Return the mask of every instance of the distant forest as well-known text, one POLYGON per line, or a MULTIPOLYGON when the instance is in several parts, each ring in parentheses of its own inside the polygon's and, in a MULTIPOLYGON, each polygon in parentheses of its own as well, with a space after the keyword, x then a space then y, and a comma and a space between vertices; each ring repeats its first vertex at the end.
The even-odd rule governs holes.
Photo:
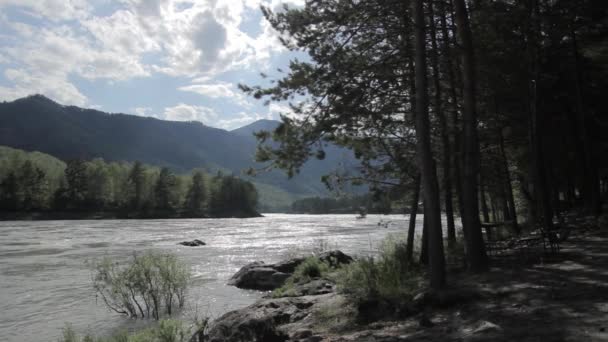
POLYGON ((292 204, 290 210, 292 213, 305 214, 328 214, 359 213, 363 211, 366 213, 385 214, 389 214, 393 212, 391 199, 387 196, 371 194, 334 198, 310 197, 297 200, 292 204))
POLYGON ((28 152, 0 146, 0 218, 77 218, 100 217, 137 218, 202 217, 246 217, 257 216, 258 193, 253 184, 231 175, 218 174, 211 176, 200 170, 195 170, 189 175, 177 175, 167 168, 159 168, 139 163, 114 162, 108 163, 101 159, 94 159, 90 161, 72 160, 66 163, 45 154, 36 152, 28 152))

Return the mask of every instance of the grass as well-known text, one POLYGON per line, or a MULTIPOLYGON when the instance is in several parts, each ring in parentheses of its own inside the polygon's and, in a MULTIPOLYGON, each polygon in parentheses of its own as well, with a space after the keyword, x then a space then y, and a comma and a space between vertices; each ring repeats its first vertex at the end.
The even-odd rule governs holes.
POLYGON ((142 330, 138 332, 130 333, 122 331, 108 337, 97 337, 93 335, 87 334, 81 337, 76 332, 69 324, 64 327, 62 337, 59 338, 58 342, 185 342, 190 341, 193 335, 199 333, 200 331, 205 332, 207 328, 208 320, 206 319, 198 322, 192 326, 187 326, 182 321, 176 320, 169 319, 165 320, 160 320, 156 326, 142 330))
POLYGON ((288 278, 283 286, 273 291, 272 296, 275 298, 284 297, 297 296, 298 294, 295 288, 295 285, 309 282, 313 279, 325 277, 330 271, 330 267, 327 263, 323 262, 316 257, 313 256, 306 259, 295 269, 293 274, 288 278))
POLYGON ((354 262, 341 268, 333 277, 338 287, 338 291, 357 300, 363 300, 369 298, 380 298, 401 301, 412 296, 414 292, 420 288, 422 272, 421 267, 417 264, 408 262, 406 256, 406 244, 392 236, 388 236, 383 242, 376 257, 367 257, 359 258, 354 262))

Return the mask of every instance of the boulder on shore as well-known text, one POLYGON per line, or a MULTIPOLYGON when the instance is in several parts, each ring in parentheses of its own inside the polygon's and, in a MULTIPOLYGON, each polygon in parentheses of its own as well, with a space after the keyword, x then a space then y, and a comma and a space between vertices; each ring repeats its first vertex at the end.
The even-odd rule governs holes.
POLYGON ((193 247, 204 246, 206 245, 206 243, 198 239, 195 239, 191 241, 184 241, 177 244, 179 244, 185 246, 193 247))
MULTIPOLYGON (((245 308, 226 313, 215 321, 208 332, 206 341, 213 342, 239 342, 243 341, 262 342, 279 342, 297 340, 307 340, 293 337, 304 337, 301 335, 311 335, 309 331, 305 334, 302 329, 298 329, 300 322, 306 321, 315 307, 321 303, 325 303, 337 295, 331 293, 319 295, 272 299, 263 299, 245 308)), ((313 336, 305 336, 309 338, 313 336)))
MULTIPOLYGON (((283 285, 287 279, 306 258, 300 257, 272 264, 267 264, 260 261, 253 262, 244 266, 230 278, 228 284, 239 288, 265 291, 277 289, 283 285)), ((321 253, 317 257, 322 261, 327 263, 332 267, 337 267, 341 265, 350 263, 353 259, 349 256, 338 250, 321 253)))

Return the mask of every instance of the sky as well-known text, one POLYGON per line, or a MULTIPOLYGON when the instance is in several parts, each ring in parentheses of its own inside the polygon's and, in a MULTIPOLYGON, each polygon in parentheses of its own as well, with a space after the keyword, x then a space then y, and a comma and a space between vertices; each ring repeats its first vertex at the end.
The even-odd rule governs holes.
POLYGON ((273 103, 265 107, 261 101, 247 96, 238 89, 237 84, 257 85, 266 82, 259 73, 276 77, 298 53, 288 51, 279 42, 278 35, 263 17, 259 6, 264 5, 276 11, 282 10, 284 4, 294 7, 303 6, 303 0, 0 0, 0 101, 9 101, 33 94, 42 94, 62 104, 98 109, 106 112, 131 114, 180 121, 199 121, 209 126, 233 129, 260 119, 278 119, 279 113, 288 114, 288 104, 273 103))

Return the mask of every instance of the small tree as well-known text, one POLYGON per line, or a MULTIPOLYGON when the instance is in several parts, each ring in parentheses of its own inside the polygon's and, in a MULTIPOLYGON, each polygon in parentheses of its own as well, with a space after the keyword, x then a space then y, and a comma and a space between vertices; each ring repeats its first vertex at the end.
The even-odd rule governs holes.
POLYGON ((93 279, 93 285, 96 292, 111 310, 135 318, 153 318, 158 320, 163 312, 170 316, 174 311, 175 307, 182 308, 185 303, 185 296, 190 277, 190 272, 188 267, 177 259, 174 255, 157 252, 147 252, 140 256, 134 255, 130 263, 122 265, 106 257, 93 265, 94 274, 93 279))
POLYGON ((186 211, 191 214, 196 215, 201 215, 204 211, 204 206, 206 198, 206 187, 203 174, 201 171, 196 171, 192 177, 192 183, 189 189, 187 194, 186 199, 184 206, 186 211))

